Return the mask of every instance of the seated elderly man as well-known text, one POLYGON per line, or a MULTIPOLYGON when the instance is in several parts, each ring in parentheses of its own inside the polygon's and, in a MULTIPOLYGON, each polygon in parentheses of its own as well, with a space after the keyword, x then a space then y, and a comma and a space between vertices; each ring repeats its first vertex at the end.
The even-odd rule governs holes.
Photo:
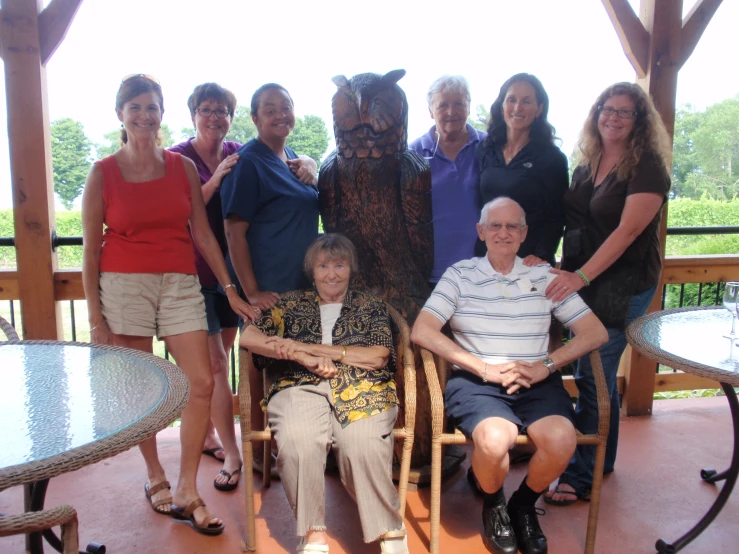
POLYGON ((576 448, 572 403, 563 385, 559 368, 602 345, 608 338, 605 328, 576 293, 559 302, 548 301, 544 291, 555 276, 547 263, 527 268, 516 254, 527 233, 524 211, 514 200, 500 197, 484 205, 477 228, 480 239, 486 242, 488 256, 459 262, 447 269, 416 321, 410 339, 451 362, 455 370, 447 383, 445 394, 446 413, 456 426, 473 441, 472 467, 483 491, 483 541, 490 552, 504 554, 511 553, 542 554, 547 552, 547 541, 539 525, 534 505, 539 496, 565 469, 576 448), (529 463, 528 474, 506 505, 503 484, 509 469, 508 452, 520 430, 525 430, 538 449, 529 463), (561 348, 548 355, 550 312, 574 332, 574 338, 561 348), (447 338, 440 330, 449 320, 455 341, 447 338))

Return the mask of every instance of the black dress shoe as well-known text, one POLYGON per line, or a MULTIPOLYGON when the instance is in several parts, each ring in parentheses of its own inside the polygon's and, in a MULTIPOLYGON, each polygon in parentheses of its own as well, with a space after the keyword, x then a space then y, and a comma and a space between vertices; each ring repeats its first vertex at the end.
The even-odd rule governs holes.
POLYGON ((548 550, 547 544, 547 540, 542 531, 538 521, 537 510, 534 506, 516 506, 512 507, 509 503, 507 510, 512 526, 518 541, 518 546, 522 554, 547 554, 548 550))
POLYGON ((483 541, 487 549, 494 554, 517 554, 516 539, 506 507, 503 505, 490 508, 483 507, 482 515, 483 521, 483 541))

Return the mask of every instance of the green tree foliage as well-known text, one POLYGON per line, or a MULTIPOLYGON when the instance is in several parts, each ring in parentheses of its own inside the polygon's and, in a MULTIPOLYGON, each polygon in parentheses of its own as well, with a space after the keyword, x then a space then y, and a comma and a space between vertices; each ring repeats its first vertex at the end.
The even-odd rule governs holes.
POLYGON ((291 148, 298 154, 303 154, 315 159, 320 169, 321 161, 327 150, 329 141, 329 136, 327 126, 321 117, 313 115, 307 115, 303 118, 296 118, 295 126, 287 141, 287 145, 291 148))
POLYGON ((54 189, 59 198, 66 209, 71 209, 74 201, 81 193, 90 165, 90 156, 91 144, 84 132, 82 124, 69 118, 63 118, 51 122, 52 158, 54 189))
POLYGON ((114 153, 121 147, 120 138, 120 130, 114 130, 104 134, 104 143, 95 145, 96 155, 97 159, 101 159, 114 153))
MULTIPOLYGON (((95 145, 95 149, 97 159, 101 159, 114 153, 120 148, 122 144, 120 140, 120 129, 117 129, 104 134, 104 143, 95 145)), ((159 134, 162 147, 166 148, 174 144, 173 133, 167 124, 162 123, 160 127, 159 134)))
POLYGON ((237 106, 235 111, 230 130, 225 140, 236 142, 245 145, 248 141, 257 136, 257 130, 251 118, 250 108, 245 106, 237 106))
POLYGON ((471 125, 476 129, 480 131, 487 131, 488 122, 489 116, 489 110, 483 104, 479 104, 475 111, 475 115, 470 115, 467 122, 471 125))
POLYGON ((676 113, 673 155, 673 191, 678 197, 689 198, 699 198, 704 195, 712 198, 729 199, 739 198, 739 94, 707 108, 704 112, 696 111, 688 104, 676 113))

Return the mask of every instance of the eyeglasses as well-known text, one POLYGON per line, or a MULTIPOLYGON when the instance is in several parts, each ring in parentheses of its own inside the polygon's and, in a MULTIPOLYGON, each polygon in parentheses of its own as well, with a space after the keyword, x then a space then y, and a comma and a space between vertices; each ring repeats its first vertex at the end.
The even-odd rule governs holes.
POLYGON ((434 158, 436 153, 437 152, 440 140, 440 135, 438 131, 435 131, 436 139, 436 141, 434 149, 431 156, 430 157, 424 156, 425 161, 426 160, 430 160, 434 158))
POLYGON ((600 114, 606 117, 611 117, 614 113, 617 114, 619 118, 626 119, 631 119, 635 117, 639 113, 634 110, 621 109, 617 110, 609 106, 599 106, 598 110, 600 114))
POLYGON ((510 233, 515 233, 520 232, 525 225, 517 223, 508 223, 504 224, 496 222, 492 222, 494 223, 483 224, 482 227, 494 233, 500 232, 504 227, 510 233))
POLYGON ((159 80, 155 77, 151 75, 147 74, 142 74, 131 74, 127 75, 123 78, 121 82, 124 83, 132 79, 137 78, 142 78, 150 81, 158 85, 160 84, 159 80))
POLYGON ((211 115, 215 115, 217 119, 223 119, 230 115, 229 111, 221 109, 212 110, 209 108, 197 108, 196 110, 201 116, 208 119, 211 115))

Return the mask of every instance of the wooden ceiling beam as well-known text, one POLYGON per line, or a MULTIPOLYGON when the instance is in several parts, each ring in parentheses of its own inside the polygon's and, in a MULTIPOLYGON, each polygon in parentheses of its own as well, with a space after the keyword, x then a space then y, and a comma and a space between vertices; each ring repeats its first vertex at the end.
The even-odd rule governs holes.
POLYGON ((692 54, 702 35, 716 11, 721 4, 723 0, 698 0, 691 10, 682 21, 682 26, 679 58, 677 62, 681 68, 692 54))
POLYGON ((650 39, 649 34, 627 0, 601 0, 617 33, 625 53, 637 74, 638 78, 644 78, 647 73, 649 58, 649 47, 650 39))
POLYGON ((40 51, 41 65, 45 65, 62 42, 77 12, 82 0, 52 0, 46 8, 39 14, 38 19, 40 51))

